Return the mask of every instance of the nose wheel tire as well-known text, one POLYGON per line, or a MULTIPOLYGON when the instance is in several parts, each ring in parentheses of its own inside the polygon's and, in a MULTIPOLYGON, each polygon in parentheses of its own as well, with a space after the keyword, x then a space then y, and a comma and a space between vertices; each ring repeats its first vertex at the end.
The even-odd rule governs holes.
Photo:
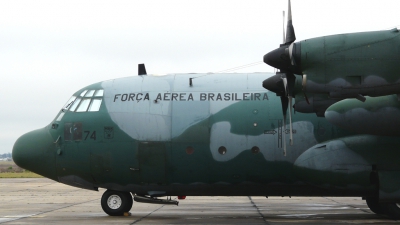
POLYGON ((107 190, 102 196, 101 201, 101 205, 104 212, 111 216, 120 216, 124 215, 125 212, 129 212, 132 207, 133 201, 131 194, 128 192, 124 192, 111 190, 107 190))
POLYGON ((400 205, 397 203, 382 203, 380 204, 382 211, 383 209, 383 214, 387 216, 392 219, 399 220, 400 218, 400 205))
POLYGON ((371 211, 377 214, 382 214, 384 213, 381 207, 381 204, 379 204, 379 201, 377 197, 368 197, 367 199, 366 197, 366 202, 371 211))
POLYGON ((400 220, 400 204, 398 203, 379 203, 379 202, 378 198, 374 197, 372 197, 366 199, 366 202, 371 211, 377 214, 384 215, 392 219, 398 220, 399 218, 400 220))

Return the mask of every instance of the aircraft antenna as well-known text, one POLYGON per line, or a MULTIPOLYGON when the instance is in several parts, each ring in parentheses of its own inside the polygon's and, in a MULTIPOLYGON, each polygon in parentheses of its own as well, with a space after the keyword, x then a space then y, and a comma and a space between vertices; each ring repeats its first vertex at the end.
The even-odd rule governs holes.
POLYGON ((146 68, 145 69, 145 64, 138 64, 138 75, 147 75, 146 68))
POLYGON ((247 64, 240 66, 235 67, 228 69, 222 70, 214 73, 220 73, 224 72, 224 73, 228 72, 232 72, 237 70, 242 69, 249 67, 255 66, 263 63, 262 61, 259 61, 255 62, 247 64))
POLYGON ((189 78, 189 86, 192 87, 193 85, 193 79, 194 79, 206 76, 211 75, 215 73, 226 73, 231 72, 242 69, 258 65, 263 63, 262 61, 258 61, 256 62, 255 62, 247 64, 240 66, 235 67, 228 69, 223 70, 212 73, 209 73, 201 76, 189 78))

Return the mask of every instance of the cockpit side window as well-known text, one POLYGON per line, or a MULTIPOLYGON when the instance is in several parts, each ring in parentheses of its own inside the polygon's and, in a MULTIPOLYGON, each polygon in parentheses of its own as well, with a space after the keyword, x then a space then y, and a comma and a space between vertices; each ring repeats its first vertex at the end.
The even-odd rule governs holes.
POLYGON ((75 110, 79 104, 81 100, 81 98, 77 98, 72 105, 69 110, 71 111, 75 111, 75 110))
POLYGON ((72 123, 65 123, 64 126, 64 140, 67 141, 71 141, 72 139, 72 123))
POLYGON ((65 105, 64 104, 63 110, 68 110, 74 102, 76 98, 76 96, 72 96, 65 105))
POLYGON ((72 132, 73 140, 76 141, 81 141, 82 139, 82 123, 78 122, 76 123, 74 123, 72 128, 72 132))
POLYGON ((64 126, 64 140, 67 141, 73 141, 71 140, 77 141, 81 141, 82 139, 82 124, 81 122, 78 122, 74 123, 65 123, 64 126))

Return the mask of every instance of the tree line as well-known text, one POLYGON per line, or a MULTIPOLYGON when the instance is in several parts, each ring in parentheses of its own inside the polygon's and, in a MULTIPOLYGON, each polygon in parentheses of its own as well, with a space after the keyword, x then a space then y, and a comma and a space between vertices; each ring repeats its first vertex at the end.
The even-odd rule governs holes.
POLYGON ((0 154, 0 158, 12 158, 12 154, 10 153, 3 153, 5 154, 0 154))

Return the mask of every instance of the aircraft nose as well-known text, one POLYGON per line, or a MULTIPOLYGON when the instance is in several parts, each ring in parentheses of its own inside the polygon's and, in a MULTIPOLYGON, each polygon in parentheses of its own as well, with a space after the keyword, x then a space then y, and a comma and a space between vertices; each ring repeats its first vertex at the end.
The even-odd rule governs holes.
POLYGON ((54 180, 58 181, 56 173, 55 158, 55 146, 54 141, 52 137, 46 128, 35 130, 27 133, 18 138, 13 147, 12 154, 13 159, 16 164, 20 167, 54 180))

